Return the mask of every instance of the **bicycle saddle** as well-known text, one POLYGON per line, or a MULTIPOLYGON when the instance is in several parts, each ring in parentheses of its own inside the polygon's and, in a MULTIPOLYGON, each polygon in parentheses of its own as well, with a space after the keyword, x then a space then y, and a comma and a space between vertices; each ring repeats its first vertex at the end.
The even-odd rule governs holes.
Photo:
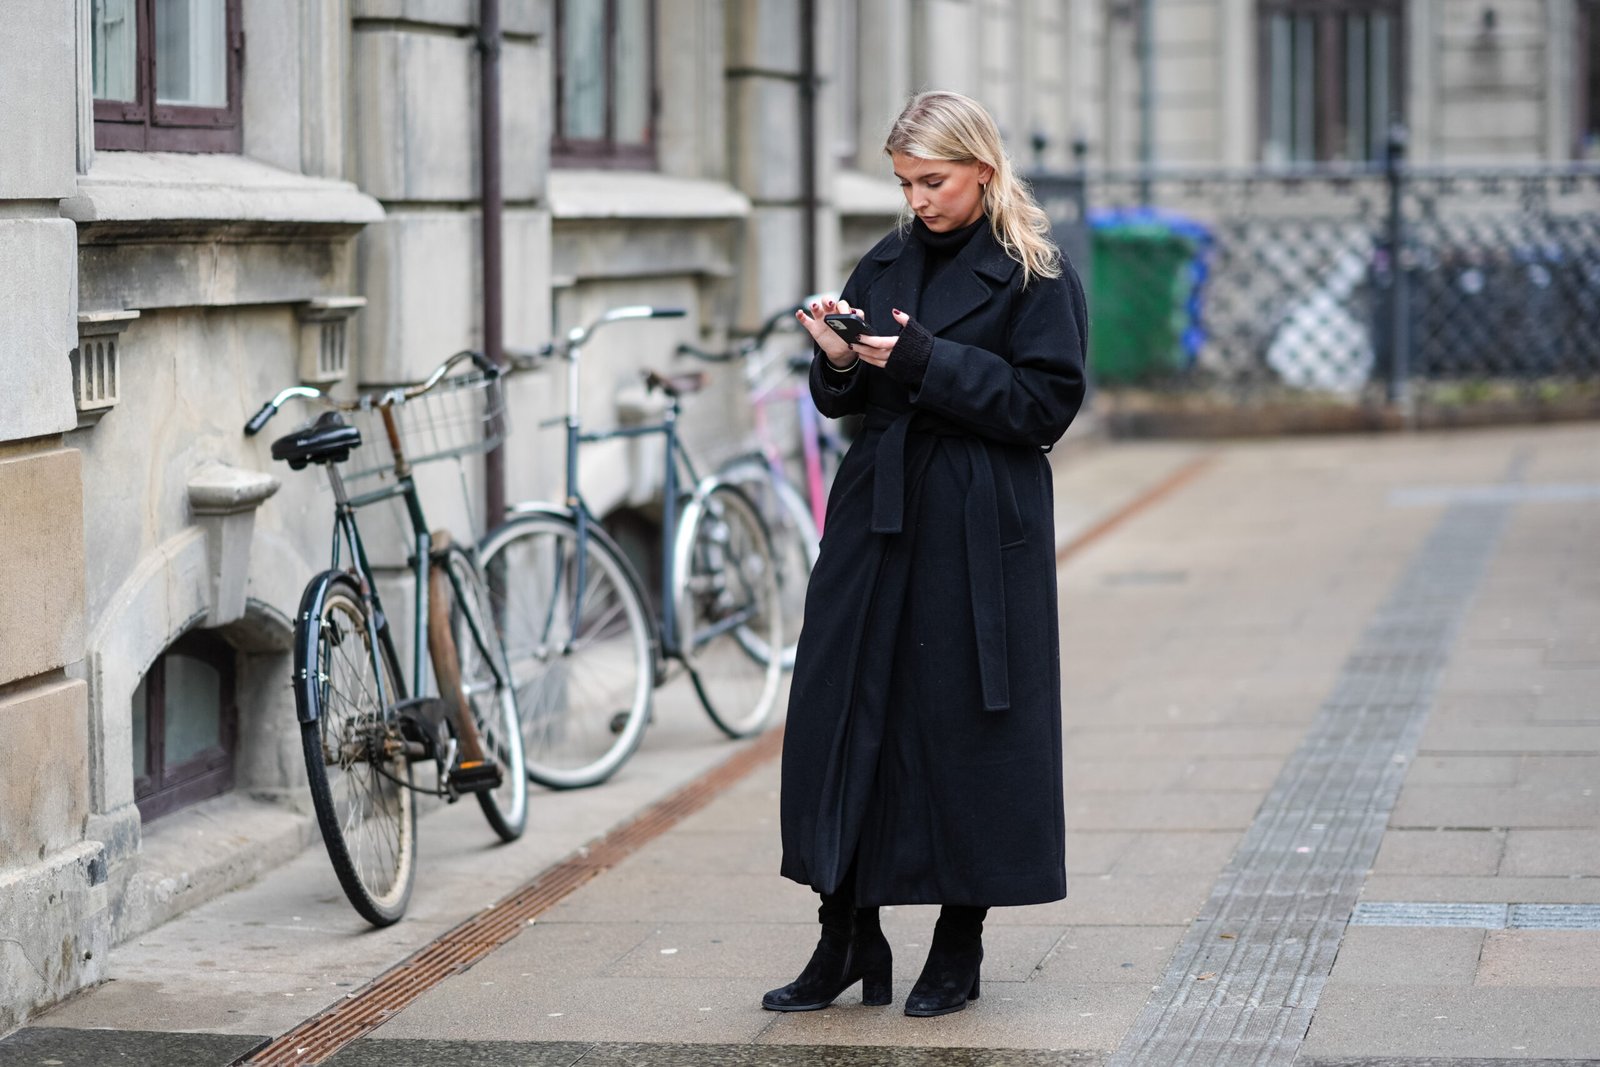
POLYGON ((653 390, 658 389, 669 396, 676 397, 695 393, 704 389, 709 383, 709 378, 703 371, 674 376, 661 374, 652 370, 645 373, 646 388, 653 390))
POLYGON ((349 458, 351 451, 361 445, 361 434, 357 427, 348 425, 338 411, 327 411, 307 426, 298 429, 274 441, 270 449, 274 459, 284 461, 294 470, 301 470, 309 463, 345 462, 349 458))

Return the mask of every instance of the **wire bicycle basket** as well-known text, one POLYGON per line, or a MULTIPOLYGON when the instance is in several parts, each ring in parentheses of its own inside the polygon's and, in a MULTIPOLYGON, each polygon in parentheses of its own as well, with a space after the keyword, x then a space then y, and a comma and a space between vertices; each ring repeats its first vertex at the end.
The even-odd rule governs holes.
POLYGON ((365 448, 354 453, 342 472, 347 482, 394 475, 398 460, 383 417, 385 408, 392 413, 394 426, 405 462, 412 467, 447 459, 488 452, 504 441, 510 429, 501 374, 474 369, 443 378, 422 394, 407 397, 401 388, 368 394, 348 416, 361 432, 365 448))

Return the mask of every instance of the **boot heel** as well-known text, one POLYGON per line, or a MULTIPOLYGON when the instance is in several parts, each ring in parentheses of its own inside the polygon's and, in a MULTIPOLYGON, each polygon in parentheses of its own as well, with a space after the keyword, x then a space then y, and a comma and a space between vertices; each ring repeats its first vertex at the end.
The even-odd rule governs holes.
POLYGON ((862 1003, 866 1006, 882 1006, 890 1004, 892 1000, 892 982, 890 976, 886 973, 882 975, 870 975, 863 978, 862 1003))
POLYGON ((971 1001, 979 999, 980 995, 980 984, 981 972, 976 972, 967 999, 971 1001))

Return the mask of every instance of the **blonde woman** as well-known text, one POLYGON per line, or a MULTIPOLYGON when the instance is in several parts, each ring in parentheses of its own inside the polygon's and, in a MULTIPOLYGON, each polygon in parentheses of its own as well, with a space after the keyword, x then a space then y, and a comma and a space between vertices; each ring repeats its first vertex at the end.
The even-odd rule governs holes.
POLYGON ((809 383, 818 409, 827 416, 864 415, 863 427, 840 468, 828 505, 826 533, 812 579, 793 678, 782 767, 782 874, 821 893, 819 945, 798 979, 762 998, 770 1011, 820 1010, 859 980, 867 1005, 891 1002, 891 952, 878 924, 879 905, 943 904, 925 965, 905 1004, 907 1015, 931 1016, 960 1010, 979 995, 983 921, 990 906, 1044 903, 1065 896, 1060 690, 1051 474, 1045 454, 1072 421, 1083 399, 1086 316, 1081 284, 1048 237, 1047 219, 1013 171, 991 117, 979 103, 952 92, 927 92, 914 97, 892 126, 885 148, 907 199, 903 221, 857 265, 836 303, 817 303, 796 313, 818 345, 809 383), (822 320, 830 312, 854 312, 871 328, 851 344, 822 320))

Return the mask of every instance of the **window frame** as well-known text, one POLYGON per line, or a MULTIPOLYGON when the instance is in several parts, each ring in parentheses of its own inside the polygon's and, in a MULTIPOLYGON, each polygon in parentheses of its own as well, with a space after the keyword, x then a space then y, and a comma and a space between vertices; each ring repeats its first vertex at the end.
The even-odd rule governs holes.
MULTIPOLYGON (((1343 147, 1339 142, 1348 130, 1348 83, 1344 73, 1347 54, 1339 35, 1328 31, 1338 27, 1341 17, 1353 14, 1389 14, 1393 27, 1390 61, 1391 115, 1403 118, 1407 112, 1407 4, 1402 0, 1257 0, 1257 132, 1255 158, 1262 163, 1271 140, 1272 88, 1271 19, 1277 15, 1316 15, 1319 29, 1315 55, 1318 71, 1313 110, 1314 137, 1313 160, 1286 160, 1288 166, 1338 164, 1343 147)), ((1377 157, 1343 161, 1357 166, 1381 162, 1381 154, 1377 157)))
POLYGON ((155 99, 156 74, 154 30, 155 0, 133 0, 136 16, 135 99, 131 101, 93 99, 95 149, 101 150, 165 151, 191 153, 239 153, 242 149, 242 82, 244 58, 241 0, 224 0, 227 106, 218 108, 158 104, 155 99))
POLYGON ((134 787, 135 801, 143 820, 149 821, 196 802, 227 792, 233 785, 238 732, 238 712, 236 650, 218 634, 208 631, 189 631, 163 650, 143 676, 146 702, 145 752, 135 752, 134 787), (200 660, 219 672, 222 690, 218 742, 185 762, 169 767, 165 759, 165 663, 172 653, 200 660))
POLYGON ((620 144, 615 141, 616 92, 614 64, 618 0, 604 0, 602 59, 605 67, 604 86, 605 136, 598 139, 564 137, 566 84, 565 39, 566 1, 555 0, 552 23, 555 76, 554 117, 551 145, 552 166, 651 170, 657 166, 657 138, 660 109, 658 38, 659 0, 646 0, 648 24, 648 116, 645 144, 620 144))

